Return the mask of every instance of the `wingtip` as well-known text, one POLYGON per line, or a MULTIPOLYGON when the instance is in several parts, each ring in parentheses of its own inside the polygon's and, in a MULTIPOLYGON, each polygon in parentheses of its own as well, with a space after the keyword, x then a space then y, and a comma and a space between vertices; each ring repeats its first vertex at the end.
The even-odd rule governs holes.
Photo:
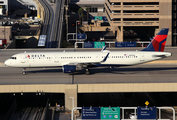
POLYGON ((106 50, 107 45, 104 46, 106 47, 103 47, 102 51, 106 50))
POLYGON ((106 56, 101 62, 105 62, 107 59, 109 55, 109 52, 106 56))

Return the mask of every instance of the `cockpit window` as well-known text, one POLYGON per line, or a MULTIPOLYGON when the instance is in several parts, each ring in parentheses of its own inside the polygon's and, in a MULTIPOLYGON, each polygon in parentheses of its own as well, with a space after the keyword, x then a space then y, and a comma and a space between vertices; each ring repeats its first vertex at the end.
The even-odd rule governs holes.
POLYGON ((16 57, 12 57, 9 59, 15 59, 16 61, 16 57))

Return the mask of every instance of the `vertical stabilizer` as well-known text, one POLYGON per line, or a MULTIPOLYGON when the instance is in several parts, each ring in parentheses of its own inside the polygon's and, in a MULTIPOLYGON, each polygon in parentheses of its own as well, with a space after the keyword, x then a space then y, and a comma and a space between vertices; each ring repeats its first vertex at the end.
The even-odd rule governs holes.
POLYGON ((159 51, 163 52, 165 47, 167 37, 168 33, 169 28, 168 30, 168 28, 164 28, 162 29, 161 29, 159 33, 155 36, 149 45, 144 49, 141 51, 158 51, 161 52, 159 51))

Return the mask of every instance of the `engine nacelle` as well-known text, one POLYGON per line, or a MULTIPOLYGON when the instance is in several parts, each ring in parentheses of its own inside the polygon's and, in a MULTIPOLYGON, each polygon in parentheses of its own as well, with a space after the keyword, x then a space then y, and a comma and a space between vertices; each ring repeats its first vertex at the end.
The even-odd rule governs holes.
POLYGON ((76 71, 76 66, 74 65, 64 65, 63 68, 62 68, 64 73, 72 73, 76 71))

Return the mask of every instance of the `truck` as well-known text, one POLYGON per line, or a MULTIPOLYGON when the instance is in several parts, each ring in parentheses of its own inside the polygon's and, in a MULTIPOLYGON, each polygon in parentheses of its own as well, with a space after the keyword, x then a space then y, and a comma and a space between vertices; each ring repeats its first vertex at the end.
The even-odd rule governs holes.
POLYGON ((0 46, 2 46, 6 47, 7 43, 7 40, 5 39, 0 39, 0 46))

